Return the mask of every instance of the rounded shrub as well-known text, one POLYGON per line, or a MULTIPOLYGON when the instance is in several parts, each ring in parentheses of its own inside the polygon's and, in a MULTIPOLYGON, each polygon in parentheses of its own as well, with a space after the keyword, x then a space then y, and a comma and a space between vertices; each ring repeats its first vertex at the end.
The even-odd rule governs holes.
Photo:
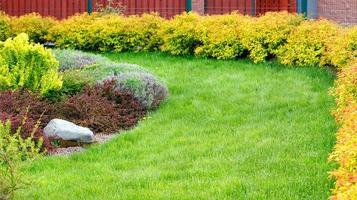
POLYGON ((25 33, 28 34, 30 41, 37 43, 45 43, 47 39, 45 39, 48 34, 48 30, 56 24, 56 20, 54 18, 50 17, 43 17, 40 15, 36 13, 32 13, 30 14, 25 15, 18 17, 13 17, 11 20, 11 25, 12 35, 15 36, 21 33, 25 33))
POLYGON ((241 56, 245 51, 241 41, 243 29, 247 24, 250 18, 236 13, 233 13, 229 15, 213 16, 207 16, 203 19, 199 29, 202 30, 201 34, 199 37, 202 44, 195 49, 195 55, 200 56, 212 58, 223 59, 232 59, 241 56))
POLYGON ((193 55, 196 48, 200 43, 200 31, 198 28, 202 18, 196 13, 184 13, 181 15, 177 15, 172 19, 164 23, 161 33, 163 40, 162 50, 169 53, 173 55, 193 55))
POLYGON ((10 18, 4 13, 0 11, 0 41, 4 41, 5 40, 9 37, 11 33, 10 18))
POLYGON ((23 33, 12 39, 11 38, 0 44, 0 90, 16 90, 22 88, 27 89, 42 95, 51 90, 61 89, 62 84, 61 76, 58 73, 58 62, 51 53, 51 51, 38 44, 30 44, 28 36, 23 33))
POLYGON ((151 110, 157 108, 162 101, 166 99, 168 92, 166 86, 152 75, 147 73, 139 72, 128 72, 126 73, 122 73, 118 75, 114 76, 110 76, 105 79, 105 81, 111 80, 115 80, 116 84, 114 90, 119 91, 125 91, 131 93, 147 110, 151 110))
POLYGON ((279 49, 278 56, 281 63, 286 65, 295 66, 323 66, 328 62, 324 58, 327 48, 327 43, 336 35, 338 30, 337 26, 329 21, 325 20, 320 20, 316 21, 305 21, 292 32, 289 36, 286 44, 279 49))
POLYGON ((252 18, 252 22, 246 26, 243 33, 242 42, 245 48, 249 49, 249 57, 256 63, 265 61, 267 58, 276 56, 278 48, 284 45, 288 37, 292 30, 301 23, 304 19, 302 15, 292 14, 287 13, 289 12, 269 12, 262 16, 256 18, 252 18))
POLYGON ((357 58, 357 27, 352 27, 354 28, 348 28, 344 29, 341 31, 339 33, 336 37, 332 38, 331 42, 328 43, 327 59, 331 62, 331 64, 338 67, 339 68, 341 68, 345 66, 351 62, 352 60, 357 58))

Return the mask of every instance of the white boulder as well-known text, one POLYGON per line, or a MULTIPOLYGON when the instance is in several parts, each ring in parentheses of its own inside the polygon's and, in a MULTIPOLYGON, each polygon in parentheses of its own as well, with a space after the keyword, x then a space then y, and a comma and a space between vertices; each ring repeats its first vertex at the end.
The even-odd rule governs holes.
POLYGON ((76 141, 82 143, 90 143, 94 142, 94 135, 92 131, 88 128, 82 127, 68 121, 59 119, 52 119, 47 125, 44 129, 44 135, 48 137, 57 138, 67 141, 76 141))

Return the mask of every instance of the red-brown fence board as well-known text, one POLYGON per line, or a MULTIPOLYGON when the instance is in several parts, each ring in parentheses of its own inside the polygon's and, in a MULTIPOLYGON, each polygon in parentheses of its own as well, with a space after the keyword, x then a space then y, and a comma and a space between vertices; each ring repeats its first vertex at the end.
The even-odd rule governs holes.
POLYGON ((281 11, 285 10, 291 12, 296 12, 296 0, 254 0, 256 1, 248 0, 206 0, 206 14, 222 14, 229 13, 233 11, 238 11, 243 14, 258 15, 263 14, 270 11, 281 11), (255 2, 255 7, 253 6, 255 2))
POLYGON ((243 14, 254 14, 250 12, 253 10, 252 7, 251 0, 206 0, 206 6, 205 6, 207 15, 208 14, 224 14, 229 13, 233 11, 237 11, 243 14))
MULTIPOLYGON (((59 19, 62 19, 75 14, 76 13, 80 13, 87 12, 87 0, 0 0, 1 10, 12 16, 19 16, 30 13, 36 12, 44 16, 53 16, 59 19)), ((170 18, 175 15, 180 14, 186 10, 186 0, 120 0, 126 8, 125 14, 129 15, 140 14, 151 12, 158 12, 162 17, 170 18)), ((96 6, 99 4, 107 5, 107 0, 93 0, 93 11, 96 11, 98 7, 96 6)))

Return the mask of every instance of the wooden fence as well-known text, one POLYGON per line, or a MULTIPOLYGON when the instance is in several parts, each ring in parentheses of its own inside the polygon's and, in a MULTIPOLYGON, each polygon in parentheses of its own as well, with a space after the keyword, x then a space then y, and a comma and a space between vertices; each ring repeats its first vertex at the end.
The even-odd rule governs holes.
MULTIPOLYGON (((44 16, 53 16, 59 19, 62 19, 75 14, 78 13, 88 12, 88 9, 91 7, 88 0, 0 0, 0 5, 1 10, 12 16, 20 16, 29 13, 35 12, 39 13, 44 16)), ((186 11, 186 0, 121 0, 121 2, 126 8, 125 10, 126 14, 141 14, 147 12, 158 12, 162 16, 168 18, 186 11)), ((92 0, 92 10, 95 11, 97 10, 97 4, 106 4, 108 0, 92 0)))
MULTIPOLYGON (((0 0, 0 9, 10 15, 15 16, 20 16, 28 13, 37 12, 44 16, 53 16, 59 19, 62 19, 75 14, 78 13, 88 12, 90 10, 97 11, 97 4, 107 4, 107 0, 0 0)), ((290 12, 296 12, 296 0, 206 0, 201 2, 206 14, 222 14, 237 10, 241 13, 252 15, 259 15, 269 11, 276 11, 287 10, 290 12)), ((168 18, 181 13, 190 9, 191 4, 191 0, 116 0, 121 2, 126 7, 125 11, 127 15, 147 13, 148 12, 157 12, 162 16, 168 18)))
POLYGON ((254 15, 258 15, 263 14, 270 11, 281 11, 285 10, 291 12, 296 12, 296 0, 206 0, 205 10, 207 14, 222 14, 231 12, 236 10, 244 14, 254 15))

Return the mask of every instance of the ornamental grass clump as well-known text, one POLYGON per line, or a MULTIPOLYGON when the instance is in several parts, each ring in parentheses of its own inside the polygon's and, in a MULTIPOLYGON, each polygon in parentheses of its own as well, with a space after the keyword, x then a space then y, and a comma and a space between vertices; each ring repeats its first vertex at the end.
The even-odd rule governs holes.
POLYGON ((0 90, 8 90, 27 89, 35 93, 42 95, 46 94, 48 91, 53 90, 60 89, 62 85, 62 79, 58 72, 58 62, 51 53, 51 51, 38 44, 33 44, 29 43, 29 37, 25 34, 21 34, 11 40, 11 38, 0 44, 0 90))

